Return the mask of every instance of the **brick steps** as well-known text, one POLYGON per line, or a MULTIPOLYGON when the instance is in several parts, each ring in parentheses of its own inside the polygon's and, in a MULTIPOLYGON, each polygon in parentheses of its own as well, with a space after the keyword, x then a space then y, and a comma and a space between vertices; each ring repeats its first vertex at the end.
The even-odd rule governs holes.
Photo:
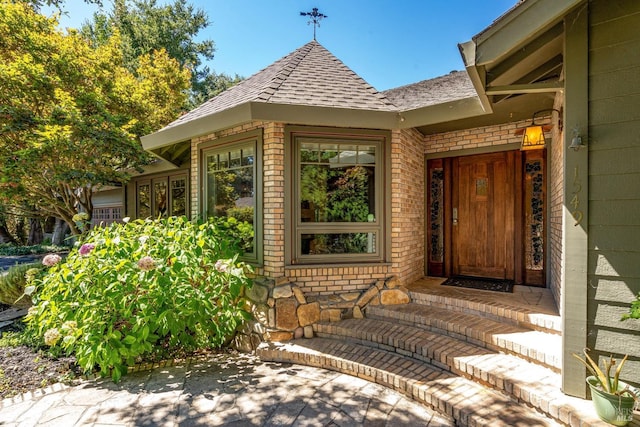
POLYGON ((365 318, 348 318, 334 322, 319 322, 314 325, 315 338, 308 340, 296 340, 286 344, 263 343, 257 351, 263 359, 304 364, 334 370, 367 379, 397 390, 453 418, 458 426, 533 426, 562 425, 574 427, 600 427, 609 426, 597 417, 591 401, 570 397, 561 392, 561 321, 547 292, 523 288, 512 294, 502 295, 494 292, 451 289, 425 279, 407 287, 413 303, 394 306, 370 304, 364 311, 365 318))
POLYGON ((591 402, 586 402, 566 396, 560 391, 561 381, 560 375, 547 368, 510 355, 501 353, 449 336, 393 321, 366 318, 368 319, 349 319, 334 323, 320 323, 316 325, 316 332, 319 337, 340 341, 345 339, 358 344, 398 354, 427 364, 466 378, 480 385, 491 388, 508 395, 514 400, 534 407, 548 416, 568 424, 572 418, 579 419, 591 410, 591 402), (563 402, 560 406, 557 402, 563 402))
POLYGON ((508 323, 500 322, 476 315, 430 306, 427 310, 423 304, 410 303, 412 304, 389 306, 372 306, 367 308, 366 314, 367 318, 387 320, 418 327, 434 332, 447 335, 489 349, 516 355, 534 363, 540 364, 559 373, 561 366, 561 335, 534 330, 508 323))
POLYGON ((350 374, 383 385, 412 397, 416 401, 429 406, 454 419, 456 424, 462 426, 511 427, 554 426, 560 425, 555 421, 497 391, 486 388, 470 380, 406 356, 380 349, 348 341, 323 338, 316 338, 309 340, 300 340, 288 343, 262 343, 256 352, 262 359, 274 361, 296 363, 328 369, 350 374))
POLYGON ((517 305, 510 305, 508 299, 514 296, 507 294, 498 298, 494 297, 490 300, 485 298, 481 291, 475 293, 469 292, 462 297, 451 294, 448 290, 431 287, 426 290, 418 288, 409 290, 409 294, 413 302, 431 307, 441 308, 446 310, 471 314, 494 320, 500 323, 511 324, 548 333, 560 335, 562 330, 561 317, 555 313, 547 313, 517 305))

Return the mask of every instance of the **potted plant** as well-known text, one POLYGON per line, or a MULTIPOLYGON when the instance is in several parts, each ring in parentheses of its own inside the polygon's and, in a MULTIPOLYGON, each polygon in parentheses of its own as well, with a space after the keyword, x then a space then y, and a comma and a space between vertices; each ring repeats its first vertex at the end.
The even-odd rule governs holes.
POLYGON ((585 359, 576 354, 572 355, 584 364, 591 375, 585 378, 591 390, 592 398, 597 415, 603 420, 616 426, 626 426, 633 418, 633 412, 635 404, 640 398, 639 391, 619 379, 622 368, 628 356, 626 355, 615 369, 612 376, 611 371, 618 362, 611 356, 604 360, 604 370, 587 354, 588 348, 583 351, 585 359))

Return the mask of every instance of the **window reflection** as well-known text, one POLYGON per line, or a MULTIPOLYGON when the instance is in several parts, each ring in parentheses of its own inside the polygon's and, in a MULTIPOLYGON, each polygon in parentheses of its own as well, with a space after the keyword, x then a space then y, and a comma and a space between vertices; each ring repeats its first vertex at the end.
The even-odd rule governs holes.
POLYGON ((140 218, 147 218, 151 216, 151 205, 150 188, 150 184, 139 184, 138 187, 138 198, 137 196, 138 204, 138 209, 137 216, 140 218))
POLYGON ((174 216, 182 216, 186 215, 186 178, 182 178, 178 179, 171 179, 171 214, 174 216))
POLYGON ((301 144, 300 191, 300 222, 372 222, 376 215, 375 208, 375 146, 369 146, 322 144, 307 144, 301 144))
POLYGON ((296 263, 307 262, 344 262, 345 258, 339 255, 346 255, 352 260, 379 260, 383 253, 381 249, 381 230, 384 219, 380 218, 377 188, 381 188, 381 144, 358 140, 303 137, 295 140, 296 168, 294 173, 297 199, 294 204, 296 247, 296 263))
POLYGON ((153 218, 173 216, 184 216, 188 215, 188 197, 187 178, 185 174, 173 175, 152 178, 152 181, 142 181, 137 183, 136 205, 137 209, 136 214, 136 218, 153 218))
MULTIPOLYGON (((243 145, 207 154, 205 159, 207 173, 206 180, 207 184, 206 197, 207 215, 217 217, 232 217, 241 222, 247 222, 253 226, 255 222, 255 167, 254 163, 255 151, 254 143, 243 145)), ((254 243, 253 240, 246 242, 245 251, 249 253, 254 252, 254 243)))
POLYGON ((154 212, 156 217, 160 216, 164 217, 168 217, 168 203, 167 184, 166 181, 154 182, 154 199, 155 203, 154 208, 154 212))

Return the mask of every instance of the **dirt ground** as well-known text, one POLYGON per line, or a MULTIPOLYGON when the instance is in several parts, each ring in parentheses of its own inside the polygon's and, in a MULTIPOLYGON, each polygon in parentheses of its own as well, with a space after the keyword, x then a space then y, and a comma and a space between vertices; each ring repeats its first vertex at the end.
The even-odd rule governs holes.
MULTIPOLYGON (((66 357, 58 359, 52 359, 26 346, 17 347, 0 347, 0 399, 14 396, 18 394, 35 390, 59 382, 67 382, 80 376, 80 370, 75 363, 75 359, 71 357, 66 357)), ((0 275, 6 269, 18 263, 31 262, 41 259, 42 255, 13 256, 6 256, 0 257, 0 275)), ((0 304, 0 312, 10 308, 10 306, 0 304)), ((10 326, 5 330, 12 330, 10 326)))
POLYGON ((59 382, 67 382, 79 376, 79 370, 75 364, 75 359, 70 357, 61 358, 56 360, 44 356, 25 346, 17 347, 0 347, 0 399, 14 396, 18 394, 38 389, 59 382))

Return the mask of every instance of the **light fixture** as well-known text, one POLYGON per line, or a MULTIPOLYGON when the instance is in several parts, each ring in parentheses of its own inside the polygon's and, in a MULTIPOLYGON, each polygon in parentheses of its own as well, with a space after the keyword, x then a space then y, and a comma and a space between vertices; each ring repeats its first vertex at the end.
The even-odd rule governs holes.
MULTIPOLYGON (((531 124, 525 128, 519 129, 516 131, 516 135, 522 135, 522 139, 521 150, 541 149, 546 146, 545 133, 552 129, 552 125, 543 125, 535 123, 535 118, 539 113, 554 111, 561 115, 561 112, 556 109, 545 109, 534 112, 531 124)), ((559 125, 561 128, 561 122, 559 119, 559 125)))
POLYGON ((584 144, 577 128, 573 128, 573 136, 571 142, 571 143, 568 148, 572 149, 575 151, 577 151, 582 148, 586 147, 586 145, 584 144))

